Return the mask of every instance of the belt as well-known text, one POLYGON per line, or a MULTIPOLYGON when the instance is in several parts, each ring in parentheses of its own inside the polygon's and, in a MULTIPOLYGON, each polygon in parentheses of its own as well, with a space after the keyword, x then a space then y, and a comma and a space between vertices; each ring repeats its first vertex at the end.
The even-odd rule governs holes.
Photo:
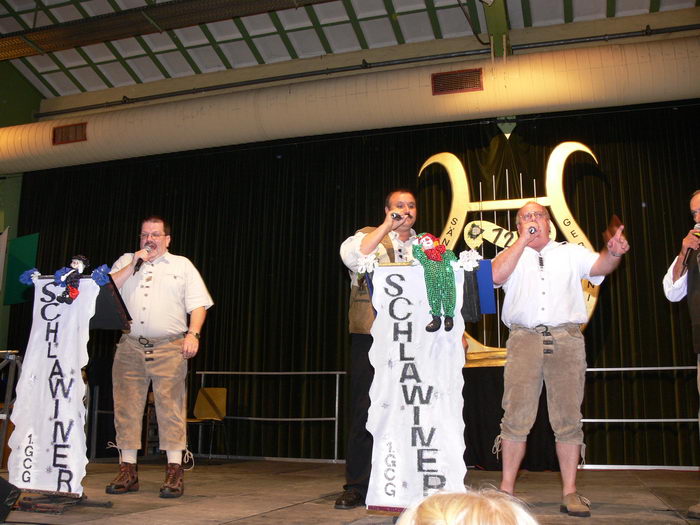
POLYGON ((517 325, 513 325, 510 329, 511 331, 518 330, 523 330, 532 333, 536 333, 542 336, 543 353, 546 355, 554 353, 554 349, 555 343, 552 337, 552 331, 559 330, 563 330, 575 326, 577 329, 581 326, 573 322, 555 326, 549 326, 542 324, 538 325, 533 328, 517 325))
POLYGON ((536 326, 532 328, 520 325, 512 325, 510 328, 511 331, 518 330, 522 330, 530 332, 538 333, 544 335, 548 335, 552 330, 565 329, 568 327, 575 327, 580 328, 580 324, 576 323, 567 323, 559 325, 552 326, 541 324, 536 326))
POLYGON ((147 338, 143 336, 135 337, 127 334, 127 337, 131 340, 136 342, 145 348, 152 348, 166 343, 175 341, 183 338, 185 334, 180 334, 171 336, 167 336, 162 338, 147 338))

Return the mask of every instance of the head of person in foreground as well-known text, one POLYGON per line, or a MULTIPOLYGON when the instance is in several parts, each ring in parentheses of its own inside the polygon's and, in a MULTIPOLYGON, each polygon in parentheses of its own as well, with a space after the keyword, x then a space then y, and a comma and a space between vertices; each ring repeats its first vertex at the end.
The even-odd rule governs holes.
POLYGON ((537 521, 527 510, 522 502, 507 494, 492 488, 486 488, 478 490, 468 490, 464 493, 436 493, 405 510, 398 520, 397 525, 538 525, 537 521))

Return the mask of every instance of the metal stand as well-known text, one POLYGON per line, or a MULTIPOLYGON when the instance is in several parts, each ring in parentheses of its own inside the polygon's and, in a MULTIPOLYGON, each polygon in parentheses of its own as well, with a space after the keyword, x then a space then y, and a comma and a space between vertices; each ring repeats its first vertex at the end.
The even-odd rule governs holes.
POLYGON ((14 396, 15 380, 18 378, 21 371, 21 357, 18 350, 0 350, 0 357, 2 357, 2 362, 0 362, 0 371, 8 366, 7 380, 3 407, 0 411, 0 419, 2 419, 2 424, 0 428, 0 465, 2 465, 4 460, 4 445, 6 440, 9 418, 12 410, 11 408, 14 401, 14 396))
POLYGON ((103 502, 88 501, 87 496, 84 495, 79 498, 73 498, 64 496, 52 495, 38 496, 40 497, 29 496, 22 498, 18 503, 18 510, 29 512, 34 512, 56 514, 62 514, 68 508, 78 505, 92 507, 107 508, 111 508, 113 505, 111 501, 103 502))

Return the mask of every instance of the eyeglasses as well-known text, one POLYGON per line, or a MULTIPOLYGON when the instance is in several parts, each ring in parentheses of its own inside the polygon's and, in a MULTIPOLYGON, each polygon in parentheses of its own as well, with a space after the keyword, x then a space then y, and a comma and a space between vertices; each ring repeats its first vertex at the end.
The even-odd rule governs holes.
POLYGON ((142 239, 147 239, 151 237, 155 239, 159 239, 161 237, 167 235, 164 233, 158 232, 155 232, 151 233, 142 233, 138 236, 142 239))
POLYGON ((529 212, 520 215, 521 219, 522 219, 527 222, 532 221, 537 219, 548 218, 549 218, 548 214, 545 212, 541 212, 537 211, 535 212, 529 212))
POLYGON ((696 218, 694 217, 698 214, 700 214, 700 209, 694 209, 696 210, 691 210, 690 213, 692 218, 696 218))

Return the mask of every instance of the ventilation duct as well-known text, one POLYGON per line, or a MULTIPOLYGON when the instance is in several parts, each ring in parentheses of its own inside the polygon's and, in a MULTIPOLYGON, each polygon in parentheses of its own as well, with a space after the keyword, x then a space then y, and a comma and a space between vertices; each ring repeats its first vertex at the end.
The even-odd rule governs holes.
POLYGON ((432 95, 451 94, 482 90, 483 88, 482 73, 482 69, 470 69, 458 71, 437 73, 431 74, 432 95))
POLYGON ((54 120, 0 129, 0 173, 14 173, 180 151, 314 135, 534 113, 628 105, 695 98, 700 96, 700 37, 685 37, 671 40, 562 50, 513 56, 496 60, 466 61, 310 81, 54 120), (482 69, 483 90, 433 96, 431 75, 461 71, 466 69, 482 69), (54 127, 86 123, 87 140, 54 146, 52 140, 54 127))

